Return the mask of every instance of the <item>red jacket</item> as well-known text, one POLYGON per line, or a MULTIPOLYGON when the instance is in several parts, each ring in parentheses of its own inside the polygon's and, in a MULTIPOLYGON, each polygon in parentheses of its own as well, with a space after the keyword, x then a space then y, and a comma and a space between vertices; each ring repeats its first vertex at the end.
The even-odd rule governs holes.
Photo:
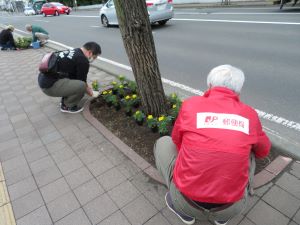
POLYGON ((181 108, 172 132, 172 138, 178 149, 178 156, 176 160, 173 177, 175 184, 181 193, 193 200, 202 202, 215 203, 229 203, 238 201, 243 197, 245 188, 248 183, 249 161, 250 153, 252 150, 257 158, 262 158, 268 155, 271 145, 270 141, 263 131, 259 118, 255 110, 240 101, 238 95, 226 88, 220 87, 216 87, 209 90, 202 96, 196 96, 185 100, 181 108))

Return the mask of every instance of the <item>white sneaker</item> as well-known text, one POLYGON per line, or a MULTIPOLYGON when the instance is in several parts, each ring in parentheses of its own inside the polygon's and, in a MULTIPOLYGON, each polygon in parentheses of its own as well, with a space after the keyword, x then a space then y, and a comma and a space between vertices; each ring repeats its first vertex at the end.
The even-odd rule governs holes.
POLYGON ((215 225, 226 225, 228 222, 229 221, 214 221, 215 225))

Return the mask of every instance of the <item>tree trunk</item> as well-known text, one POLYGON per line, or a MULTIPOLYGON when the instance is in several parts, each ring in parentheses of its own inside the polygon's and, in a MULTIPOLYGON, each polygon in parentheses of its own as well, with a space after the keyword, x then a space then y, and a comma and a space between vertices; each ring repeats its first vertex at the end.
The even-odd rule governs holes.
POLYGON ((166 99, 162 84, 156 53, 152 32, 145 0, 114 0, 115 6, 117 13, 119 23, 119 27, 122 35, 123 41, 133 72, 141 97, 142 105, 146 114, 151 114, 155 116, 166 114, 166 99))

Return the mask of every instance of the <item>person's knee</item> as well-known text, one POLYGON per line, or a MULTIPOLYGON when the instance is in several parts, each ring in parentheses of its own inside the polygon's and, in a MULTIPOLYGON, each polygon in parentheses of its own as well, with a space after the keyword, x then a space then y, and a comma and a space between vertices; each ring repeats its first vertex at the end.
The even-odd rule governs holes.
POLYGON ((83 96, 85 94, 86 90, 86 86, 85 82, 80 82, 78 86, 78 92, 82 94, 83 96))
POLYGON ((162 136, 164 137, 160 137, 156 142, 156 144, 161 145, 159 144, 166 143, 172 143, 173 142, 171 137, 169 136, 162 136))
POLYGON ((165 147, 170 145, 173 144, 172 138, 169 136, 164 136, 160 138, 155 142, 154 149, 153 148, 155 158, 157 158, 157 156, 161 150, 165 149, 165 147))

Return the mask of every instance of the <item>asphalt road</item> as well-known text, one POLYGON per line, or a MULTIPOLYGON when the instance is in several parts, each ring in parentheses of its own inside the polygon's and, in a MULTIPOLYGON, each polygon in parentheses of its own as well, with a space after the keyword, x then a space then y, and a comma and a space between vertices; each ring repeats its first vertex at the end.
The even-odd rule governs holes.
MULTIPOLYGON (((288 139, 300 146, 300 141, 298 137, 300 133, 300 75, 300 8, 286 8, 280 12, 277 7, 265 7, 263 8, 224 8, 188 9, 176 9, 174 19, 168 22, 166 26, 153 26, 153 33, 162 77, 201 91, 206 90, 206 75, 214 67, 221 64, 231 64, 240 68, 245 72, 246 80, 242 93, 241 99, 255 108, 263 112, 266 118, 263 122, 265 128, 280 136, 288 139)), ((50 32, 52 40, 74 47, 81 46, 84 42, 92 40, 100 43, 103 51, 102 57, 124 64, 129 65, 118 27, 104 28, 100 25, 100 20, 98 16, 98 11, 77 11, 68 16, 51 17, 33 16, 27 17, 19 15, 12 16, 0 15, 0 24, 13 24, 17 28, 23 30, 26 23, 32 23, 43 27, 50 32)))

